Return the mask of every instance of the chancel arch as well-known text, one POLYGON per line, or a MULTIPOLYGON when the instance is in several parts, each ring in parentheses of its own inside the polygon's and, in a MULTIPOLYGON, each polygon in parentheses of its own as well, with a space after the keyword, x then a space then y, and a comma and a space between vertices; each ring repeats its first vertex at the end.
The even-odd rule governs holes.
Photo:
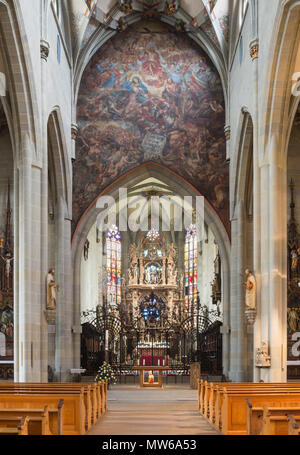
MULTIPOLYGON (((176 311, 182 311, 180 322, 187 321, 180 329, 192 336, 191 326, 191 312, 196 311, 197 305, 196 293, 189 309, 184 309, 184 294, 188 292, 188 286, 185 286, 185 270, 184 263, 186 231, 184 227, 180 232, 169 231, 164 232, 162 228, 163 224, 160 215, 160 225, 153 232, 144 230, 120 232, 122 251, 122 305, 126 310, 126 315, 135 314, 131 323, 136 323, 141 316, 142 298, 162 298, 165 305, 171 307, 168 316, 170 325, 172 325, 172 303, 176 303, 174 309, 174 322, 176 318, 176 311), (172 245, 176 246, 176 268, 171 279, 168 270, 172 245), (136 248, 138 271, 135 276, 131 255, 132 249, 136 248), (156 250, 151 258, 151 248, 156 250), (158 246, 154 243, 157 234, 158 246), (149 238, 153 238, 153 243, 149 242, 149 238), (154 296, 150 297, 153 290, 154 296)), ((106 302, 107 268, 105 245, 106 232, 102 232, 97 229, 97 220, 100 211, 96 200, 81 220, 73 238, 74 294, 74 306, 78 325, 83 313, 89 318, 89 311, 100 308, 102 312, 106 302)), ((229 307, 228 291, 229 287, 229 259, 230 243, 223 225, 213 209, 204 201, 204 237, 198 244, 197 282, 200 300, 207 311, 219 320, 222 326, 228 327, 229 307)), ((166 195, 189 196, 195 197, 200 195, 192 186, 164 167, 153 163, 148 163, 130 172, 104 192, 105 196, 109 195, 115 198, 120 207, 119 190, 126 188, 130 205, 130 198, 136 200, 138 192, 142 201, 155 197, 160 198, 166 195)), ((228 335, 224 330, 223 339, 223 362, 219 360, 219 366, 223 364, 223 372, 228 366, 228 335)), ((196 339, 194 335, 186 343, 186 356, 196 349, 196 339)), ((137 327, 146 335, 144 326, 141 319, 137 327)), ((80 357, 78 350, 75 354, 77 362, 80 357)), ((145 313, 150 310, 144 303, 145 313)), ((188 273, 186 277, 188 283, 189 277, 188 273)), ((178 331, 180 326, 177 320, 178 331)))

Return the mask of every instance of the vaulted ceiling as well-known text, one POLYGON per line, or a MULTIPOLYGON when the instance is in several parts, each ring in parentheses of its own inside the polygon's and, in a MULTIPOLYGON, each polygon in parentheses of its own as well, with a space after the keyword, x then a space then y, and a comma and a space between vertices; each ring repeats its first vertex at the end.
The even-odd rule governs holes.
POLYGON ((122 31, 129 25, 140 19, 149 18, 156 18, 164 22, 174 25, 181 31, 192 32, 209 43, 217 49, 226 61, 228 50, 229 10, 230 0, 69 0, 73 35, 73 46, 75 61, 78 61, 85 48, 92 42, 94 37, 101 35, 101 30, 122 31))

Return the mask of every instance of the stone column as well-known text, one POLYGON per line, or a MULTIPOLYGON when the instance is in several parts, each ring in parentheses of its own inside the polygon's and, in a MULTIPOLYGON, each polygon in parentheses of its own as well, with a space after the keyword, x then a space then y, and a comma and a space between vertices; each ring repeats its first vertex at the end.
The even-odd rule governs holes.
POLYGON ((42 231, 41 226, 41 205, 42 169, 37 165, 32 164, 32 157, 34 153, 34 147, 28 136, 24 136, 20 151, 20 159, 17 164, 16 179, 15 185, 16 189, 15 213, 16 217, 15 230, 16 245, 15 252, 15 344, 15 380, 21 382, 39 382, 46 377, 45 363, 42 359, 44 334, 43 333, 43 313, 41 293, 41 285, 42 281, 41 270, 42 231))
POLYGON ((244 269, 244 207, 241 200, 237 208, 236 218, 232 220, 232 240, 231 263, 231 302, 230 315, 231 325, 230 348, 230 379, 236 382, 243 382, 245 379, 245 364, 247 357, 247 352, 245 342, 244 294, 243 284, 242 286, 244 269))
POLYGON ((66 219, 66 208, 64 200, 61 198, 58 203, 57 224, 57 249, 56 272, 56 281, 61 289, 57 293, 56 328, 55 376, 57 381, 64 382, 70 380, 70 369, 74 368, 73 355, 73 351, 72 328, 74 324, 73 319, 72 297, 71 290, 72 271, 71 254, 71 220, 66 219))
POLYGON ((269 372, 269 378, 270 382, 275 382, 286 381, 286 362, 287 340, 287 280, 286 276, 287 266, 286 252, 287 246, 287 180, 286 167, 276 163, 270 165, 270 184, 269 188, 270 198, 270 236, 270 281, 269 285, 270 289, 269 314, 270 341, 271 368, 269 372))
MULTIPOLYGON (((286 381, 287 322, 287 303, 286 280, 287 260, 286 256, 287 240, 287 215, 286 211, 287 201, 287 182, 285 161, 277 151, 277 141, 273 141, 270 148, 269 159, 270 163, 261 167, 261 294, 261 298, 258 316, 261 325, 256 327, 255 350, 259 347, 262 341, 268 342, 271 359, 271 368, 261 369, 260 378, 267 382, 282 382, 286 381)), ((260 375, 256 372, 256 379, 260 375)))
POLYGON ((229 285, 230 281, 230 269, 227 261, 222 261, 222 291, 223 313, 222 341, 222 354, 223 374, 227 377, 229 373, 230 365, 230 333, 229 329, 230 325, 230 289, 229 285))
POLYGON ((73 300, 74 324, 77 329, 73 330, 73 361, 74 365, 73 368, 80 368, 81 337, 79 327, 81 327, 80 312, 81 314, 80 299, 80 267, 81 261, 80 259, 82 251, 78 246, 73 253, 72 267, 73 265, 73 294, 72 292, 73 300))

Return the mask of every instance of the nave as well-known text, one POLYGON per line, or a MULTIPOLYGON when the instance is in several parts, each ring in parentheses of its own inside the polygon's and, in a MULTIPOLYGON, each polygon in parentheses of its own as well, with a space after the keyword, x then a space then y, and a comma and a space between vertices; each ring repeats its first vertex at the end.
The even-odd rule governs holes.
POLYGON ((112 387, 114 388, 108 391, 108 411, 87 433, 87 435, 186 435, 190 436, 195 435, 218 435, 218 432, 199 412, 197 404, 197 392, 184 385, 171 385, 167 386, 163 389, 141 389, 134 385, 120 385, 112 387))

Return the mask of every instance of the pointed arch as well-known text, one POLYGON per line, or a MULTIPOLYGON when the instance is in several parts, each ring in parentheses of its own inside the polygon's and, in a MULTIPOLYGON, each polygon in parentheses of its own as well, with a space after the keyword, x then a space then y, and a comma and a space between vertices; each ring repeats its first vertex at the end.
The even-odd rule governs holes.
MULTIPOLYGON (((28 45, 21 12, 20 13, 18 4, 4 0, 0 0, 0 51, 2 55, 6 72, 7 88, 10 98, 10 109, 11 109, 9 121, 13 130, 13 144, 15 157, 19 158, 22 143, 25 136, 29 135, 30 139, 33 144, 37 144, 38 130, 37 118, 38 120, 36 94, 33 85, 33 70, 30 59, 25 56, 29 54, 28 45)), ((32 159, 39 159, 37 153, 32 159)))
POLYGON ((56 193, 63 197, 65 204, 67 217, 71 218, 72 208, 71 206, 72 202, 72 178, 71 163, 68 155, 66 142, 63 131, 60 109, 57 106, 51 113, 48 120, 48 135, 49 165, 54 173, 53 176, 56 185, 55 188, 56 193))
MULTIPOLYGON (((84 245, 91 228, 96 221, 99 211, 96 207, 96 203, 99 198, 104 195, 112 196, 116 202, 119 196, 119 188, 129 188, 140 183, 150 177, 156 178, 163 182, 167 183, 169 187, 173 189, 176 194, 187 196, 202 196, 191 184, 163 165, 153 162, 148 162, 130 171, 118 179, 104 190, 86 211, 78 224, 72 240, 73 282, 73 307, 75 322, 76 326, 80 326, 80 273, 81 261, 84 245)), ((205 200, 204 208, 205 222, 211 230, 219 247, 222 264, 222 288, 224 315, 224 326, 228 328, 229 324, 230 308, 229 309, 230 294, 230 241, 224 225, 211 205, 205 200)), ((225 332, 223 338, 223 346, 224 344, 223 358, 224 374, 227 374, 229 367, 229 350, 227 347, 229 344, 229 333, 225 332)), ((77 364, 80 357, 80 336, 75 343, 75 357, 77 364)))
POLYGON ((295 70, 295 62, 297 65, 297 55, 299 55, 300 29, 299 30, 300 12, 300 4, 299 0, 295 0, 288 2, 280 2, 274 28, 273 36, 277 36, 277 40, 274 40, 274 44, 270 47, 271 65, 268 72, 270 77, 266 77, 266 93, 268 93, 265 109, 265 131, 263 148, 268 152, 268 144, 274 144, 273 138, 276 137, 276 146, 281 152, 281 158, 285 158, 289 140, 289 135, 294 117, 290 107, 295 112, 295 104, 298 104, 300 97, 297 95, 297 101, 293 101, 292 90, 294 82, 293 79, 293 74, 295 70))
POLYGON ((244 107, 241 112, 237 140, 237 152, 234 157, 234 161, 232 167, 232 175, 235 177, 233 189, 233 193, 231 196, 231 218, 235 217, 236 209, 240 200, 247 201, 249 197, 250 184, 251 178, 251 171, 253 175, 253 133, 254 135, 252 117, 247 108, 244 107))

